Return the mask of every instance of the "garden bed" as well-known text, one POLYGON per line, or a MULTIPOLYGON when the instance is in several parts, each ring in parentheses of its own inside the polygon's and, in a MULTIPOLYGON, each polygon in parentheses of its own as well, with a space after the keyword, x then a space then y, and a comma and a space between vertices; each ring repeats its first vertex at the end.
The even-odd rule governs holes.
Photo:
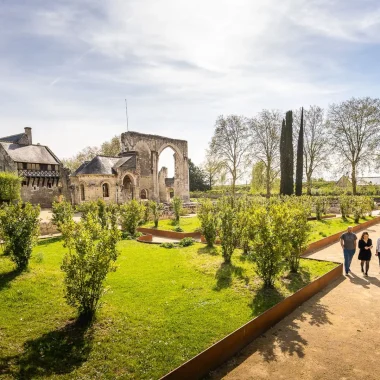
POLYGON ((155 245, 142 245, 134 241, 123 240, 119 245, 120 255, 117 261, 118 271, 109 274, 107 281, 110 290, 103 298, 104 303, 93 326, 87 329, 74 323, 75 311, 67 305, 63 297, 63 276, 60 267, 65 250, 60 239, 49 239, 40 242, 33 252, 29 271, 20 274, 16 272, 8 257, 0 256, 0 321, 0 374, 6 378, 53 378, 58 376, 63 379, 80 378, 133 378, 144 379, 159 378, 203 351, 259 315, 335 268, 337 264, 302 259, 299 275, 283 274, 271 291, 263 289, 251 263, 236 250, 231 265, 224 264, 219 249, 210 249, 200 244, 185 248, 165 249, 155 245))

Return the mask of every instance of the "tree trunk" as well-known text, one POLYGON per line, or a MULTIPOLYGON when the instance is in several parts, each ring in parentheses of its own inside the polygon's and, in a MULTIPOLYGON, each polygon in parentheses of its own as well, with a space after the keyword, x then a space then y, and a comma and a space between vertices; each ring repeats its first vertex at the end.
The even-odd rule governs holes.
POLYGON ((308 174, 307 172, 307 195, 311 195, 311 189, 312 185, 311 174, 308 174))
POLYGON ((267 165, 266 170, 266 196, 269 200, 271 194, 270 193, 270 167, 271 166, 267 165))
POLYGON ((352 162, 352 183, 353 195, 355 195, 357 194, 356 189, 357 182, 356 175, 356 163, 352 162))
POLYGON ((296 190, 295 192, 297 196, 301 196, 302 194, 302 190, 303 168, 303 144, 304 146, 303 139, 303 109, 302 107, 301 116, 301 123, 299 133, 297 151, 296 175, 296 190))

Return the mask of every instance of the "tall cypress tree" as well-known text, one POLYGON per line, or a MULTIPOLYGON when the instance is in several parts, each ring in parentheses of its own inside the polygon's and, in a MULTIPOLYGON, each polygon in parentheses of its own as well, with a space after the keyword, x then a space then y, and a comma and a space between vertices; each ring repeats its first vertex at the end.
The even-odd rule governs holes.
POLYGON ((298 140, 297 152, 296 181, 296 190, 295 192, 297 196, 301 196, 302 194, 302 190, 303 168, 303 161, 304 139, 304 123, 303 112, 303 108, 302 106, 301 115, 301 121, 298 140))
POLYGON ((294 192, 294 162, 293 141, 293 137, 292 139, 293 133, 292 124, 293 122, 292 111, 287 111, 285 121, 286 126, 285 131, 286 129, 285 138, 285 146, 284 144, 286 160, 285 173, 284 194, 287 195, 292 195, 294 192))
POLYGON ((282 124, 280 142, 280 194, 284 194, 285 182, 286 180, 285 175, 286 169, 285 171, 286 165, 286 156, 285 151, 286 153, 285 147, 286 139, 285 141, 286 128, 285 121, 283 118, 282 124))

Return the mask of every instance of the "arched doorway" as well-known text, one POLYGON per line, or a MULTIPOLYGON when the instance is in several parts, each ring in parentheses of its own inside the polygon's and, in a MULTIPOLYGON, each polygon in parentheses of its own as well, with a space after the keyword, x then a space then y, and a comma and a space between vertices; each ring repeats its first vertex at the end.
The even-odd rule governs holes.
POLYGON ((147 189, 142 189, 140 193, 140 199, 143 200, 148 199, 148 193, 147 189))
POLYGON ((175 177, 176 158, 177 154, 171 146, 168 146, 163 149, 159 155, 158 160, 158 179, 157 177, 158 184, 158 188, 159 198, 160 202, 170 202, 170 196, 169 187, 173 187, 174 183, 175 177))
POLYGON ((126 201, 130 200, 135 199, 134 190, 134 186, 133 179, 128 175, 126 175, 123 180, 123 196, 126 201))

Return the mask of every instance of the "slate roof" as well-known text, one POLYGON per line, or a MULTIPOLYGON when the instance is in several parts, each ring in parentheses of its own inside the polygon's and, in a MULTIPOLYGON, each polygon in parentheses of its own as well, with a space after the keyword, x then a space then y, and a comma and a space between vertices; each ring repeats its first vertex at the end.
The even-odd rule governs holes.
POLYGON ((56 158, 46 146, 38 145, 22 145, 6 142, 0 142, 0 143, 12 160, 15 162, 37 163, 44 164, 59 164, 56 158))
POLYGON ((116 169, 122 166, 125 169, 134 169, 136 166, 136 160, 135 156, 123 157, 122 158, 118 157, 96 156, 91 161, 87 161, 82 164, 75 172, 73 176, 88 174, 89 175, 116 175, 116 169))
POLYGON ((18 134, 5 137, 0 138, 0 142, 4 142, 17 143, 21 138, 25 136, 25 133, 22 133, 18 134))

